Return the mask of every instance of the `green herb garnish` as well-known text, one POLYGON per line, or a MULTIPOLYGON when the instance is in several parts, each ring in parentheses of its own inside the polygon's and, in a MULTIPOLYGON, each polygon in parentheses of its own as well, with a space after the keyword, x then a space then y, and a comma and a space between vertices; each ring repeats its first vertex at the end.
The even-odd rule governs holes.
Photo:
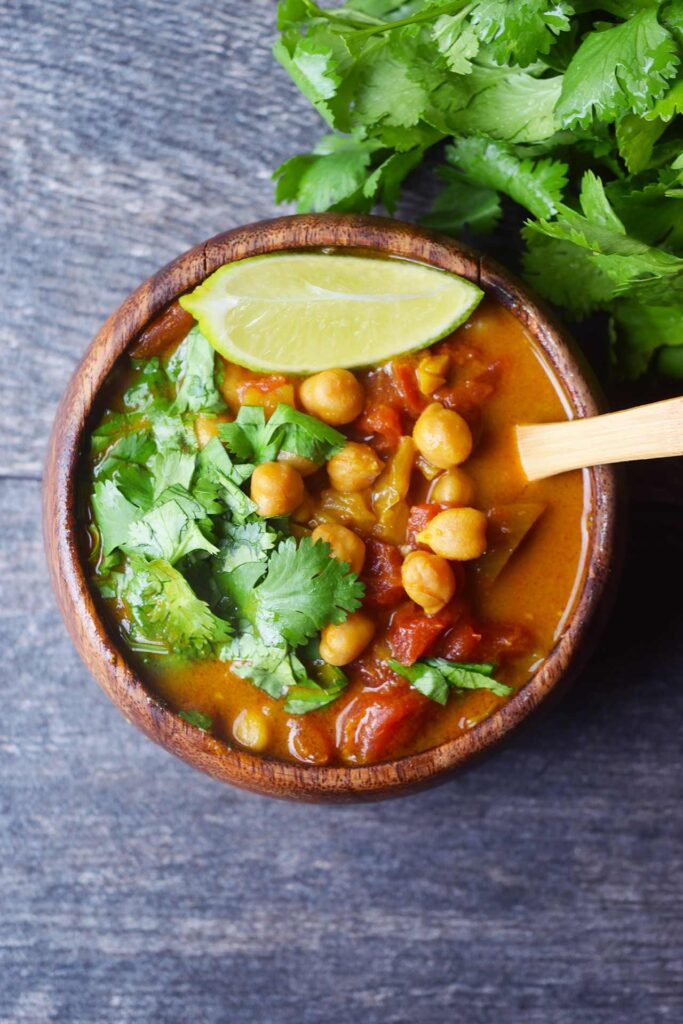
POLYGON ((513 688, 491 678, 496 666, 489 663, 462 663, 452 662, 442 658, 428 658, 419 660, 409 667, 404 666, 394 659, 388 659, 388 663, 392 670, 410 682, 414 688, 439 704, 446 705, 451 688, 456 691, 479 689, 486 689, 498 696, 507 696, 513 692, 513 688))
POLYGON ((195 726, 205 731, 209 731, 212 727, 213 721, 211 717, 197 710, 191 710, 187 711, 180 711, 178 716, 190 724, 195 726))
POLYGON ((278 8, 279 37, 273 53, 332 130, 310 152, 293 156, 275 171, 277 201, 296 203, 299 211, 368 211, 378 202, 393 212, 405 178, 435 145, 446 141, 436 173, 445 185, 425 223, 451 233, 492 231, 501 216, 501 197, 509 197, 531 216, 523 230, 525 276, 536 289, 578 319, 599 309, 608 312, 613 328, 612 358, 621 376, 638 377, 654 362, 660 371, 683 377, 683 82, 683 22, 677 2, 582 4, 523 0, 350 0, 342 7, 322 8, 311 0, 282 0, 278 8))
POLYGON ((256 464, 273 461, 281 450, 307 458, 321 465, 344 447, 346 439, 343 434, 315 418, 299 412, 281 402, 267 422, 263 408, 254 406, 242 406, 234 422, 221 425, 219 429, 220 436, 239 459, 256 464))
MULTIPOLYGON (((121 629, 130 649, 151 658, 193 659, 215 657, 233 662, 233 670, 276 699, 288 698, 288 712, 299 715, 332 702, 347 685, 342 672, 326 673, 306 645, 326 624, 341 622, 360 605, 364 587, 346 565, 330 557, 329 545, 290 537, 287 518, 263 520, 245 490, 255 465, 286 450, 321 464, 345 444, 344 434, 281 403, 267 422, 261 407, 243 407, 235 421, 220 426, 231 453, 220 438, 213 438, 200 451, 194 429, 194 416, 226 408, 215 381, 215 353, 196 327, 168 360, 132 361, 132 380, 122 399, 127 413, 108 411, 92 436, 92 489, 91 494, 94 582, 103 598, 117 601, 124 610, 121 629)), ((211 728, 207 717, 193 711, 182 716, 202 728, 211 728)))

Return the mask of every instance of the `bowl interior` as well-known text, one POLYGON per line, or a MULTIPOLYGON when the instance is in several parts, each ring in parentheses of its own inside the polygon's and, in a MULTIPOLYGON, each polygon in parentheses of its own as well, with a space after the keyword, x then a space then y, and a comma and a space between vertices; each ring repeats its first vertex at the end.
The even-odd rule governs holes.
POLYGON ((107 321, 86 352, 60 404, 50 442, 44 488, 44 533, 53 586, 69 631, 88 668, 121 711, 148 736, 199 769, 223 781, 274 796, 317 800, 379 798, 424 784, 465 763, 499 741, 558 685, 583 651, 612 567, 616 505, 614 474, 608 466, 587 471, 592 512, 585 578, 561 638, 528 683, 500 709, 464 735, 431 749, 399 760, 358 767, 305 766, 271 761, 233 748, 184 722, 151 693, 110 634, 89 589, 80 556, 75 509, 76 480, 82 444, 100 390, 119 356, 158 312, 226 262, 269 252, 331 246, 370 250, 418 260, 472 279, 517 317, 542 350, 578 417, 600 412, 595 386, 570 342, 561 334, 546 311, 501 267, 456 242, 389 219, 329 214, 279 218, 226 232, 190 250, 143 283, 107 321))

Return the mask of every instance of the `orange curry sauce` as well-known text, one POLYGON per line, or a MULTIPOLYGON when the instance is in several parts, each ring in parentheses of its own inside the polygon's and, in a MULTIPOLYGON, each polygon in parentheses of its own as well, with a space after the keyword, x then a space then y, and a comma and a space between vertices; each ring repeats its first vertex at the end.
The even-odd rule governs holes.
MULTIPOLYGON (((475 441, 473 453, 463 466, 476 485, 473 505, 488 513, 487 552, 481 559, 457 565, 458 591, 449 606, 430 618, 406 597, 399 574, 402 558, 415 545, 414 536, 441 507, 429 502, 430 468, 416 460, 404 512, 387 525, 376 522, 369 493, 347 496, 332 491, 324 467, 304 481, 309 498, 292 517, 295 534, 304 535, 322 521, 340 522, 354 529, 366 542, 364 609, 372 614, 378 625, 372 644, 344 670, 351 683, 333 704, 301 716, 286 714, 282 701, 274 700, 219 661, 167 662, 163 657, 147 658, 141 668, 151 687, 173 710, 199 710, 212 718, 214 733, 234 746, 233 723, 244 709, 259 711, 267 721, 269 739, 263 755, 274 759, 319 764, 359 764, 415 753, 454 738, 488 716, 505 701, 485 689, 451 695, 445 708, 422 695, 390 670, 385 660, 392 656, 407 664, 424 655, 469 662, 496 662, 495 678, 518 689, 558 640, 583 577, 590 512, 586 482, 579 471, 527 485, 515 454, 513 428, 516 423, 560 420, 571 414, 569 404, 539 349, 511 314, 487 298, 464 326, 430 351, 449 354, 447 380, 428 398, 419 391, 415 369, 425 351, 355 375, 365 384, 366 409, 355 422, 341 430, 354 440, 370 443, 385 461, 394 453, 401 436, 410 435, 418 414, 432 400, 459 411, 471 426, 475 441), (515 550, 516 527, 523 538, 515 550)), ((299 379, 256 374, 224 362, 221 389, 233 416, 241 404, 264 406, 269 415, 280 401, 298 405, 299 379)), ((145 334, 145 342, 130 353, 137 356, 169 355, 193 323, 175 304, 145 334)), ((200 444, 216 431, 209 420, 200 416, 196 425, 200 444)), ((108 600, 107 614, 114 620, 124 613, 108 600)), ((113 406, 123 386, 120 376, 110 397, 113 406)))

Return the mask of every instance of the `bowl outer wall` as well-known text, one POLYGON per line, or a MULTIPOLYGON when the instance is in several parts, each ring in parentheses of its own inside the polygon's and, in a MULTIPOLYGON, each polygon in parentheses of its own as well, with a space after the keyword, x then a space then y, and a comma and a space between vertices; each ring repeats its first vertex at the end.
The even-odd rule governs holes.
POLYGON ((275 218, 225 232, 189 250, 141 284, 105 322, 77 367, 58 408, 48 450, 43 493, 43 529, 50 574, 57 601, 74 644, 91 673, 124 715, 150 738, 200 770, 224 782, 272 796, 316 801, 378 799, 439 781, 499 742, 566 678, 594 638, 607 590, 615 579, 615 545, 618 510, 616 478, 612 467, 596 467, 588 471, 592 510, 592 524, 586 574, 572 614, 561 638, 532 678, 507 703, 467 733, 430 750, 396 760, 366 766, 330 767, 274 762, 230 747, 182 720, 150 692, 119 649, 95 603, 82 564, 75 511, 76 477, 84 438, 97 395, 118 358, 158 312, 226 262, 269 252, 333 246, 367 249, 424 262, 469 278, 516 316, 543 350, 578 416, 593 416, 604 407, 596 384, 572 342, 555 325, 550 314, 514 277, 493 261, 451 239, 393 220, 361 215, 327 214, 275 218))

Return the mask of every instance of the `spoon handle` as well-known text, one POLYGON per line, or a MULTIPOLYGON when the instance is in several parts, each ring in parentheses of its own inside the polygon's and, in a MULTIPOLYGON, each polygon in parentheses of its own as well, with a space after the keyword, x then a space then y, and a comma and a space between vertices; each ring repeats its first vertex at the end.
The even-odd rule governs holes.
POLYGON ((683 455, 683 396, 605 415, 556 423, 517 426, 516 434, 520 460, 527 479, 531 481, 551 476, 568 470, 604 464, 683 455))

